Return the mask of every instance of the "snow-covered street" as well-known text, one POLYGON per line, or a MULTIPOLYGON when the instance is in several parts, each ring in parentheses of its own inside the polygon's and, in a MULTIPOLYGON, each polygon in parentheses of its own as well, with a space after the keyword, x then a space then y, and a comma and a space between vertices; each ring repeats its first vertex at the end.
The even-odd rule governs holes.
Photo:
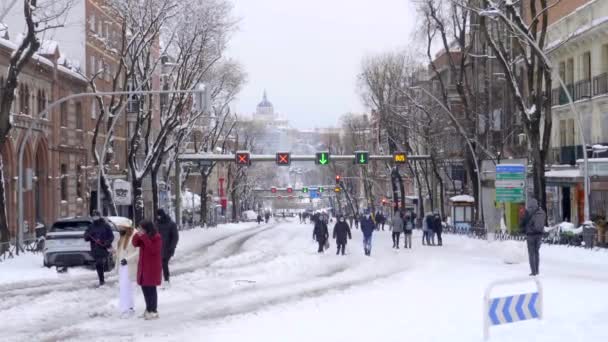
MULTIPOLYGON (((0 308, 2 341, 366 341, 482 341, 482 301, 485 288, 492 280, 525 276, 529 273, 527 262, 511 265, 503 263, 503 250, 510 244, 522 249, 521 243, 488 242, 450 235, 445 236, 443 247, 423 247, 417 231, 412 250, 392 250, 390 231, 375 233, 372 257, 363 256, 360 230, 353 230, 353 239, 347 247, 348 255, 336 257, 333 240, 330 250, 323 255, 317 255, 310 224, 271 221, 267 226, 251 223, 223 226, 210 230, 199 229, 183 232, 172 265, 172 288, 159 291, 159 321, 147 321, 137 318, 121 319, 117 310, 118 292, 115 274, 110 277, 107 286, 97 289, 93 270, 75 269, 63 275, 42 268, 41 255, 20 257, 0 264, 0 308)), ((603 321, 608 315, 608 253, 544 245, 541 250, 541 279, 544 289, 545 319, 491 328, 491 341, 607 341, 608 331, 603 321)), ((531 288, 527 283, 517 288, 509 287, 501 291, 516 293, 531 288)), ((143 299, 139 290, 136 294, 137 313, 143 312, 143 299)))

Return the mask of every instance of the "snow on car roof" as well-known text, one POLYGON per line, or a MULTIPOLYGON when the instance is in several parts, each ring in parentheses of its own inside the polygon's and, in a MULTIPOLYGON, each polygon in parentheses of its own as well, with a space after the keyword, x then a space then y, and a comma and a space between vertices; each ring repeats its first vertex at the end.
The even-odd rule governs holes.
POLYGON ((107 219, 117 226, 130 227, 134 224, 133 223, 131 219, 123 217, 117 216, 111 216, 107 217, 107 219))

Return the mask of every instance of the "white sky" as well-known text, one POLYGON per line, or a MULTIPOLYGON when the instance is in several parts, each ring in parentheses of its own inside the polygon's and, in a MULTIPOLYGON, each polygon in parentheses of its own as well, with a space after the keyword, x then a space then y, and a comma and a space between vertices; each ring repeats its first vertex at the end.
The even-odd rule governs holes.
POLYGON ((231 43, 229 56, 238 60, 243 64, 248 74, 248 82, 233 107, 239 114, 251 115, 261 99, 264 88, 268 91, 269 100, 274 104, 275 110, 288 118, 293 127, 308 128, 336 125, 339 117, 346 112, 363 112, 365 108, 358 94, 356 80, 362 58, 367 55, 402 48, 407 42, 414 25, 414 9, 408 0, 234 0, 236 17, 241 19, 239 29, 231 43))

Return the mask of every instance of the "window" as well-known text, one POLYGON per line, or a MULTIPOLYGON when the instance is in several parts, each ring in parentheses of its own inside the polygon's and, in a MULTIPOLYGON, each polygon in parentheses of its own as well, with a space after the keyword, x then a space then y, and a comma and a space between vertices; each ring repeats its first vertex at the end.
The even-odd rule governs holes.
POLYGON ((566 84, 572 84, 574 80, 574 63, 573 59, 568 59, 567 61, 566 78, 565 80, 566 84))
POLYGON ((67 164, 61 164, 61 173, 60 178, 61 176, 61 183, 60 181, 61 187, 61 200, 63 201, 67 201, 68 195, 68 169, 67 164))
POLYGON ((83 122, 82 103, 80 102, 76 102, 75 107, 76 125, 76 129, 78 129, 82 130, 83 128, 83 122))
POLYGON ((44 90, 38 90, 37 102, 38 112, 39 113, 41 113, 46 107, 46 95, 44 90))
POLYGON ((583 80, 590 80, 591 78, 591 53, 586 51, 583 55, 583 59, 582 64, 583 68, 581 78, 583 80))
POLYGON ((89 20, 89 27, 90 31, 95 32, 96 24, 96 19, 95 14, 92 14, 89 20))
POLYGON ((23 86, 22 84, 19 88, 19 94, 20 102, 19 100, 20 108, 20 113, 26 115, 30 114, 29 113, 29 101, 30 99, 29 90, 28 86, 23 86))
POLYGON ((574 146, 575 144, 575 130, 574 119, 570 119, 568 120, 567 121, 567 141, 566 139, 567 146, 574 146))
POLYGON ((83 178, 82 165, 77 165, 76 174, 76 190, 78 199, 83 197, 83 189, 82 187, 83 183, 82 176, 83 178))
POLYGON ((63 102, 60 106, 60 123, 61 127, 68 127, 68 109, 67 102, 63 102))
POLYGON ((566 63, 564 62, 560 62, 559 65, 559 76, 565 83, 566 71, 566 63))
POLYGON ((94 119, 96 118, 97 106, 97 99, 93 99, 92 101, 91 108, 91 118, 94 119))
POLYGON ((602 62, 601 64, 603 74, 604 73, 608 72, 608 44, 602 46, 602 62))
POLYGON ((560 141, 560 146, 563 147, 567 146, 567 120, 560 120, 559 125, 560 133, 559 137, 560 141))
POLYGON ((90 61, 90 76, 94 76, 95 75, 97 70, 96 71, 97 65, 96 58, 95 56, 91 56, 90 61))

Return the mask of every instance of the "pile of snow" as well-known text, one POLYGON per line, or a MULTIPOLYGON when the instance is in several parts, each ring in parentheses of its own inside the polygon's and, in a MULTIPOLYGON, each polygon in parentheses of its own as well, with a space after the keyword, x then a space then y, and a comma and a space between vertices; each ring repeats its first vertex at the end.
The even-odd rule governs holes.
POLYGON ((583 231, 583 226, 576 228, 575 225, 569 222, 563 222, 551 227, 545 227, 545 232, 554 232, 558 234, 562 233, 563 232, 570 232, 576 235, 581 234, 583 231))

